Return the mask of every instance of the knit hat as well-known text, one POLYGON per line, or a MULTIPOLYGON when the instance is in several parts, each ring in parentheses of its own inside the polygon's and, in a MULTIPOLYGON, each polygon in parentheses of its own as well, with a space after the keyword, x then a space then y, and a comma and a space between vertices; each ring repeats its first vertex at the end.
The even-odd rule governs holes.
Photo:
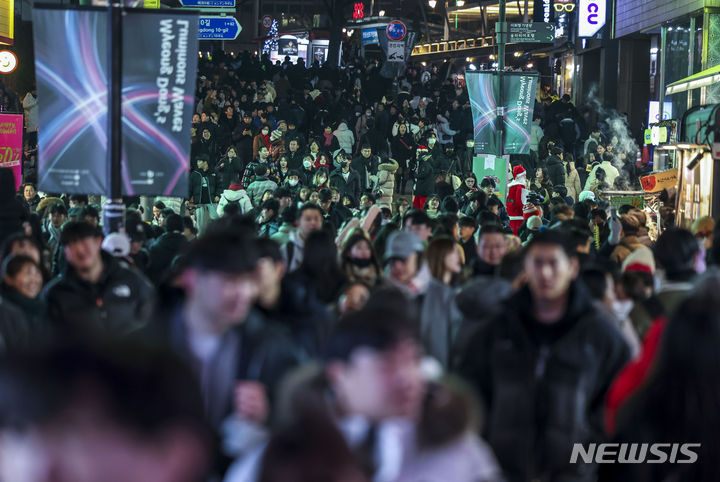
POLYGON ((595 196, 594 192, 590 191, 582 191, 579 195, 579 202, 582 202, 588 199, 595 201, 595 196))
POLYGON ((234 191, 238 191, 243 189, 242 184, 237 182, 234 182, 229 185, 228 190, 234 191))
POLYGON ((526 176, 526 171, 523 166, 519 165, 513 167, 513 177, 516 181, 517 180, 522 176, 522 177, 526 176))
POLYGON ((655 260, 651 249, 644 246, 634 250, 631 254, 626 257, 622 264, 622 272, 645 272, 654 275, 656 268, 655 260))
POLYGON ((282 136, 282 132, 278 129, 273 131, 272 132, 270 136, 270 140, 273 141, 280 139, 282 136))
POLYGON ((536 215, 530 216, 527 221, 527 228, 534 231, 539 229, 543 224, 542 220, 539 216, 536 215))
POLYGON ((319 96, 321 95, 321 92, 318 90, 317 89, 310 91, 309 94, 313 101, 319 96))

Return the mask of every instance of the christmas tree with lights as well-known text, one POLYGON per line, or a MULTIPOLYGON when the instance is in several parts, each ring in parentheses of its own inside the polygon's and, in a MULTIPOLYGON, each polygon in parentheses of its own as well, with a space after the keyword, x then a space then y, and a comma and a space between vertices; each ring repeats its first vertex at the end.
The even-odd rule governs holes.
POLYGON ((273 20, 270 28, 268 32, 268 39, 264 43, 262 53, 269 55, 273 50, 277 51, 278 45, 278 37, 279 39, 278 30, 278 24, 277 20, 273 20))

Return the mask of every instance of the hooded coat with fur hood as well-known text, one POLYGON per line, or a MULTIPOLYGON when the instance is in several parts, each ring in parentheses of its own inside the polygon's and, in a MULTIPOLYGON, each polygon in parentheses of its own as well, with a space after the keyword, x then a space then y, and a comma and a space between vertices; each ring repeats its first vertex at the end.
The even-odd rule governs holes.
POLYGON ((395 180, 395 174, 399 167, 398 162, 393 159, 389 159, 385 162, 378 165, 378 189, 381 193, 381 195, 377 200, 377 204, 382 207, 391 207, 393 199, 395 180))

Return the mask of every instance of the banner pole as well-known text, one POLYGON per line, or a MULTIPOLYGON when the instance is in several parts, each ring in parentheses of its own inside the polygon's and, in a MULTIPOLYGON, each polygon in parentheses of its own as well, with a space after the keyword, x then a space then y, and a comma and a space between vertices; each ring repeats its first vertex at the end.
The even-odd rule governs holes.
POLYGON ((124 206, 122 200, 122 54, 123 37, 122 32, 122 3, 115 3, 109 2, 108 7, 108 86, 107 141, 108 185, 107 199, 103 209, 104 218, 103 229, 105 235, 112 233, 124 231, 124 206))
POLYGON ((505 65, 505 46, 507 38, 506 9, 506 0, 499 0, 499 16, 496 29, 498 48, 497 76, 498 86, 496 129, 497 156, 504 156, 504 100, 503 77, 505 65))

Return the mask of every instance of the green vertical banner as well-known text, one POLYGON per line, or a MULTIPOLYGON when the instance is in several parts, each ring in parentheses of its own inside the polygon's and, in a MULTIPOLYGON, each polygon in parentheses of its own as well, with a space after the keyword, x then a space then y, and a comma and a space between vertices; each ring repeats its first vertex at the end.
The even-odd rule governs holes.
MULTIPOLYGON (((530 130, 534 108, 535 94, 538 78, 537 73, 515 72, 507 72, 503 74, 504 103, 505 107, 504 120, 505 135, 504 140, 504 154, 528 154, 530 145, 530 130)), ((489 71, 467 71, 466 80, 473 118, 474 128, 474 142, 476 154, 500 154, 496 139, 497 94, 496 83, 497 72, 489 71)))
POLYGON ((489 177, 495 181, 496 188, 495 193, 504 204, 507 194, 509 156, 500 157, 490 154, 477 156, 473 157, 473 171, 478 181, 478 186, 484 178, 489 177))
POLYGON ((538 78, 537 74, 514 73, 510 75, 504 74, 503 79, 506 106, 504 119, 505 129, 505 154, 529 154, 530 142, 530 133, 535 101, 535 96, 538 78))

